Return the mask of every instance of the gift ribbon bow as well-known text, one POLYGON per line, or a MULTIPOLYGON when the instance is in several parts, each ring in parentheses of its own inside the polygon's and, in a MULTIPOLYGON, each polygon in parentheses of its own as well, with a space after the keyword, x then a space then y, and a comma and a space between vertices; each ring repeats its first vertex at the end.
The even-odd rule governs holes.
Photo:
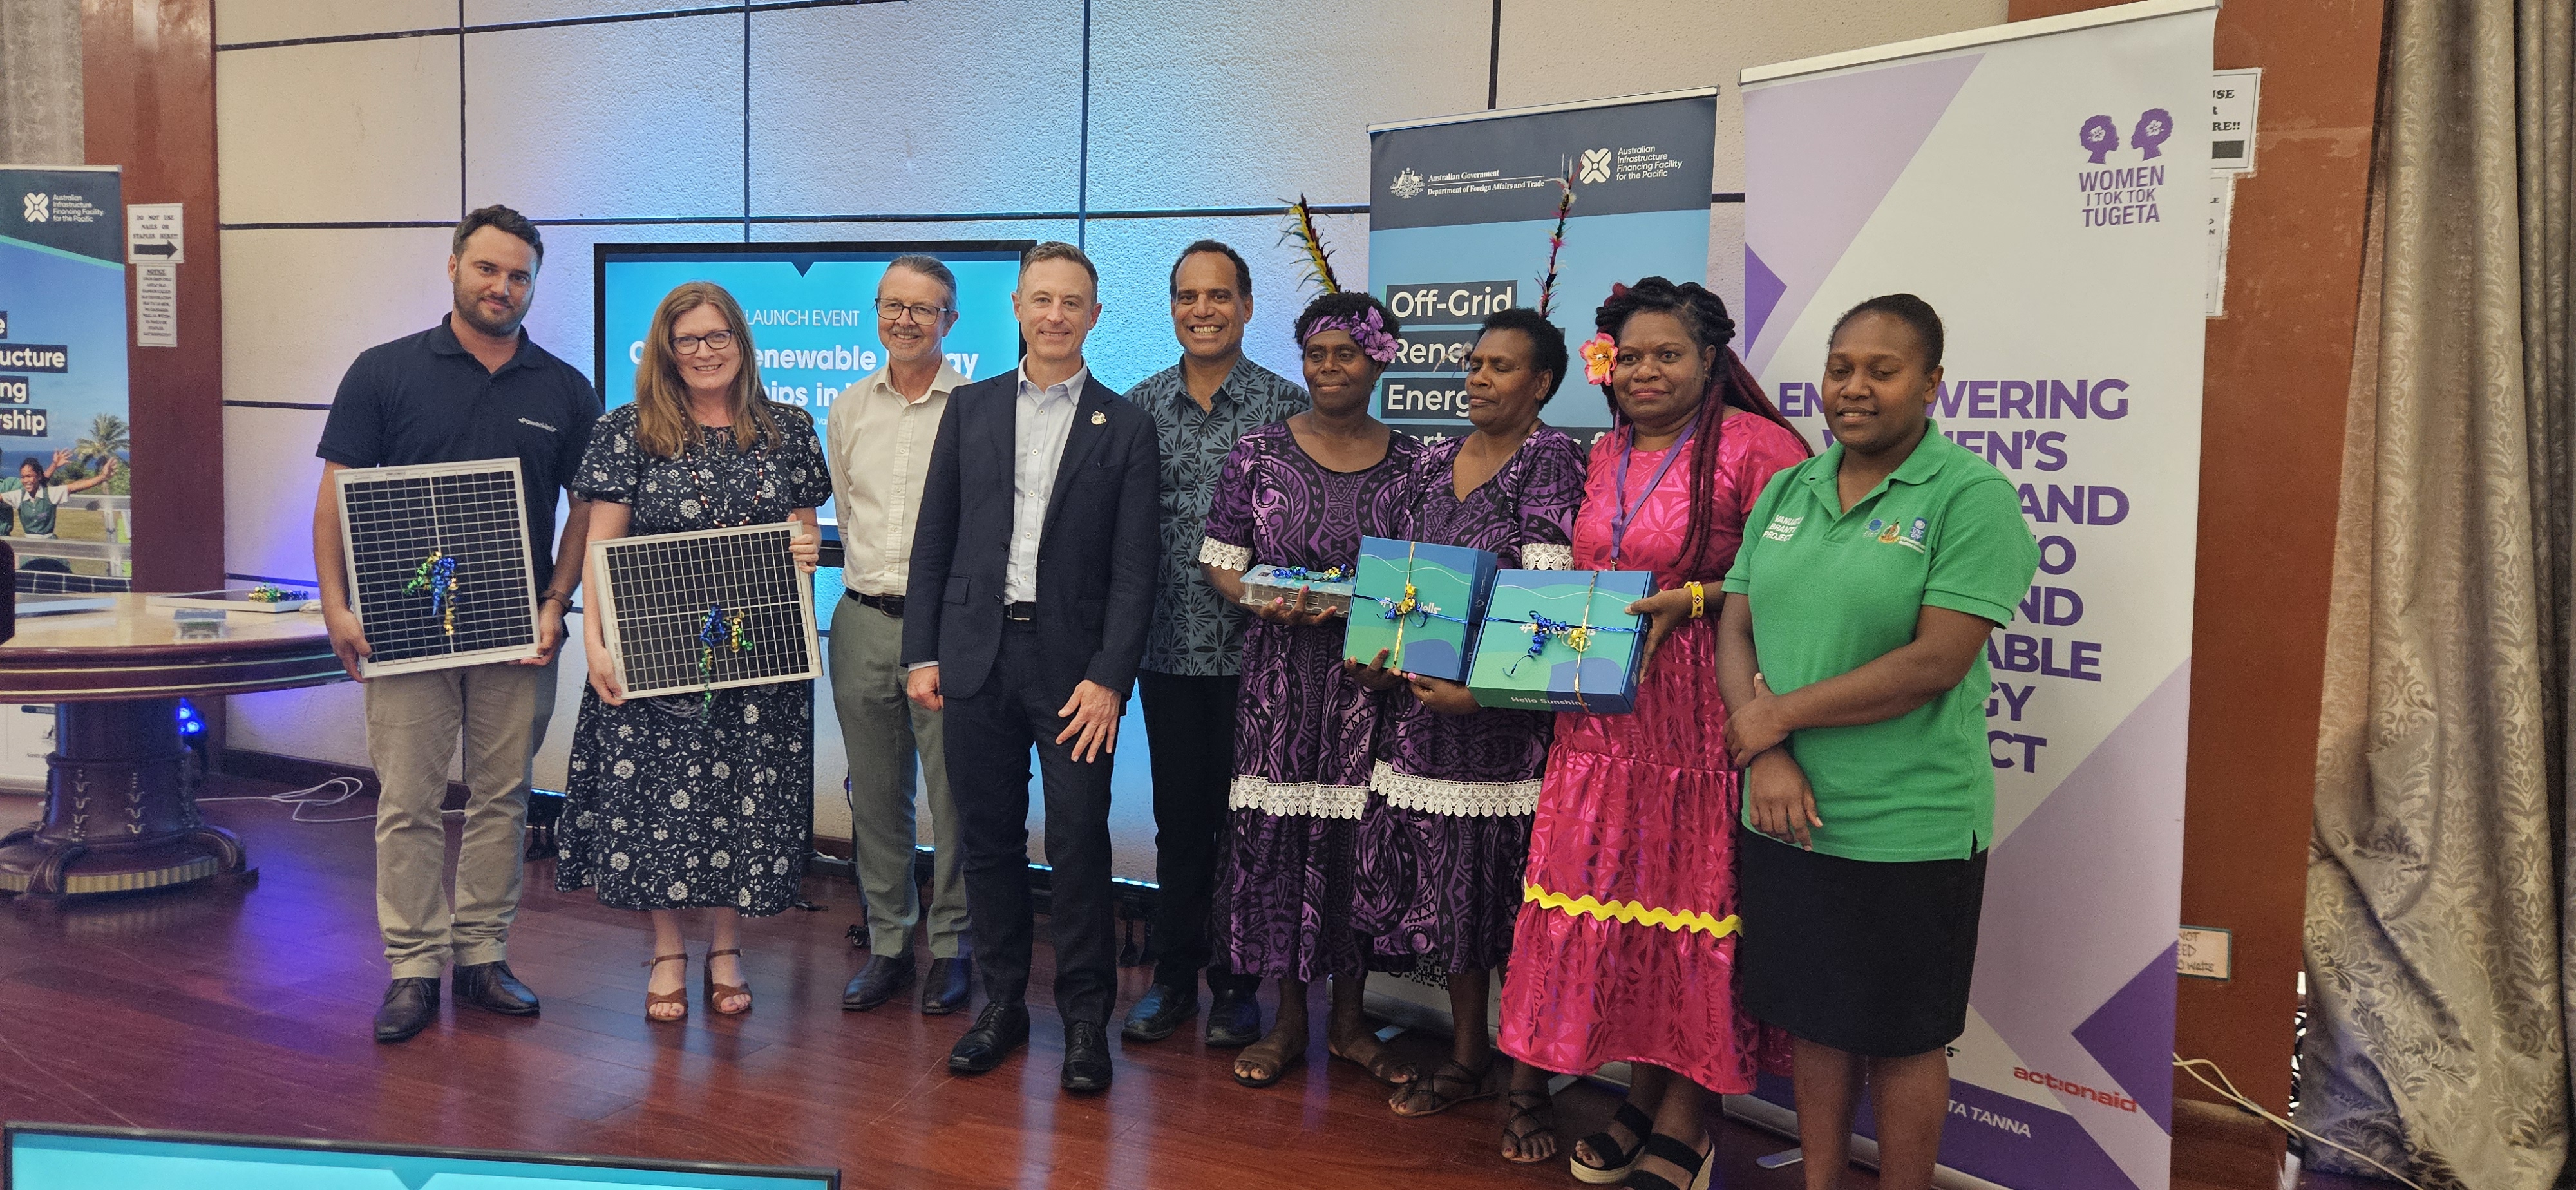
POLYGON ((1486 621, 1517 624, 1532 637, 1528 650, 1507 669, 1506 676, 1514 675, 1522 662, 1540 656, 1551 639, 1560 640, 1579 657, 1573 675, 1573 692, 1578 701, 1582 698, 1580 656, 1586 653, 1594 635, 1598 633, 1634 634, 1642 630, 1637 627, 1597 627, 1590 624, 1591 604, 1597 588, 1598 570, 1588 578, 1581 622, 1566 623, 1532 611, 1528 620, 1489 616, 1486 621))
POLYGON ((278 602, 306 598, 303 593, 289 590, 273 584, 261 583, 248 592, 247 597, 250 601, 268 603, 278 602))
POLYGON ((1338 566, 1311 571, 1307 568, 1300 566, 1285 568, 1274 568, 1273 573, 1274 577, 1291 581, 1305 581, 1335 583, 1343 581, 1345 577, 1344 569, 1338 566))
POLYGON ((1404 634, 1408 625, 1418 625, 1433 617, 1464 625, 1465 619, 1444 614, 1433 604, 1421 601, 1412 574, 1417 543, 1407 541, 1408 549, 1403 593, 1400 599, 1373 597, 1381 606, 1382 618, 1396 622, 1396 635, 1390 651, 1390 665, 1400 668, 1403 658, 1404 634))
MULTIPOLYGON (((418 566, 414 576, 405 586, 406 594, 418 594, 425 590, 431 595, 433 616, 442 617, 445 634, 452 637, 455 631, 453 598, 457 586, 455 557, 444 555, 443 550, 433 548, 418 566)), ((252 598, 261 598, 256 590, 252 598)))
POLYGON ((712 673, 717 652, 720 648, 730 654, 741 654, 754 648, 754 642, 747 628, 745 613, 738 610, 729 614, 720 603, 711 605, 697 636, 701 646, 700 667, 702 682, 702 707, 711 708, 713 696, 712 673))

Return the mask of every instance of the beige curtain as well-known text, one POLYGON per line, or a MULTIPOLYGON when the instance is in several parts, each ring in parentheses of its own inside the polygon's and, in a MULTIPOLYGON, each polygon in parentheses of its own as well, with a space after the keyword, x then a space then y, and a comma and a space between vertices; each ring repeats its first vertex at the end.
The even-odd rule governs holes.
MULTIPOLYGON (((2433 1186, 2488 1190, 2544 1190, 2560 1182, 2569 1149, 2568 1017, 2564 833, 2571 588, 2568 348, 2570 0, 2390 0, 2366 263, 2348 413, 2305 933, 2312 1009, 2302 1065, 2300 1123, 2433 1186)), ((2307 1148, 2310 1166, 2369 1174, 2369 1168, 2323 1146, 2307 1148)))

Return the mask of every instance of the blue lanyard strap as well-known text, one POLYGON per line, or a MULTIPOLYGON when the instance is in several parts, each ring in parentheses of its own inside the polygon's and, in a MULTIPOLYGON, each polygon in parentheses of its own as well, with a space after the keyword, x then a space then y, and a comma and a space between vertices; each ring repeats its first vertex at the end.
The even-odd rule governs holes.
POLYGON ((1633 504, 1627 499, 1626 484, 1637 431, 1632 423, 1622 447, 1614 492, 1617 508, 1612 521, 1609 560, 1615 563, 1619 558, 1624 535, 1672 465, 1682 454, 1698 426, 1695 417, 1667 451, 1633 504))

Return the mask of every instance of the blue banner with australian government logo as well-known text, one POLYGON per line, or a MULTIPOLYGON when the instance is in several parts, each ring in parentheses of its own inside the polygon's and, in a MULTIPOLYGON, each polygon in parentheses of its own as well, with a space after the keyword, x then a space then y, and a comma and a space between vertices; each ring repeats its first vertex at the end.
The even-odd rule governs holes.
POLYGON ((0 520, 19 559, 21 591, 122 590, 130 586, 128 375, 125 234, 120 172, 114 167, 0 167, 0 470, 0 520))
MULTIPOLYGON (((1564 180, 1577 196, 1566 230, 1551 318, 1567 332, 1570 347, 1591 336, 1591 313, 1615 283, 1659 274, 1680 282, 1706 280, 1716 105, 1712 89, 1372 127, 1370 285, 1403 324, 1399 360, 1382 378, 1374 412, 1405 431, 1434 439, 1465 432, 1464 363, 1482 319, 1500 308, 1537 306, 1564 180)), ((1607 405, 1581 382, 1579 356, 1544 419, 1588 442, 1610 424, 1607 405)))

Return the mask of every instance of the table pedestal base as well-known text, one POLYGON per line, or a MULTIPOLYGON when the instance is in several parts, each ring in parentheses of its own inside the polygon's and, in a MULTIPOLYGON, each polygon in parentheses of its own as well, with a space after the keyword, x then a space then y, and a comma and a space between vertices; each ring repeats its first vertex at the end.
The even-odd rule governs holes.
POLYGON ((113 702, 68 702, 57 705, 56 751, 48 758, 49 774, 43 822, 0 838, 0 894, 20 894, 21 901, 152 890, 213 879, 231 883, 256 877, 239 840, 228 831, 203 823, 187 782, 175 698, 113 702))

